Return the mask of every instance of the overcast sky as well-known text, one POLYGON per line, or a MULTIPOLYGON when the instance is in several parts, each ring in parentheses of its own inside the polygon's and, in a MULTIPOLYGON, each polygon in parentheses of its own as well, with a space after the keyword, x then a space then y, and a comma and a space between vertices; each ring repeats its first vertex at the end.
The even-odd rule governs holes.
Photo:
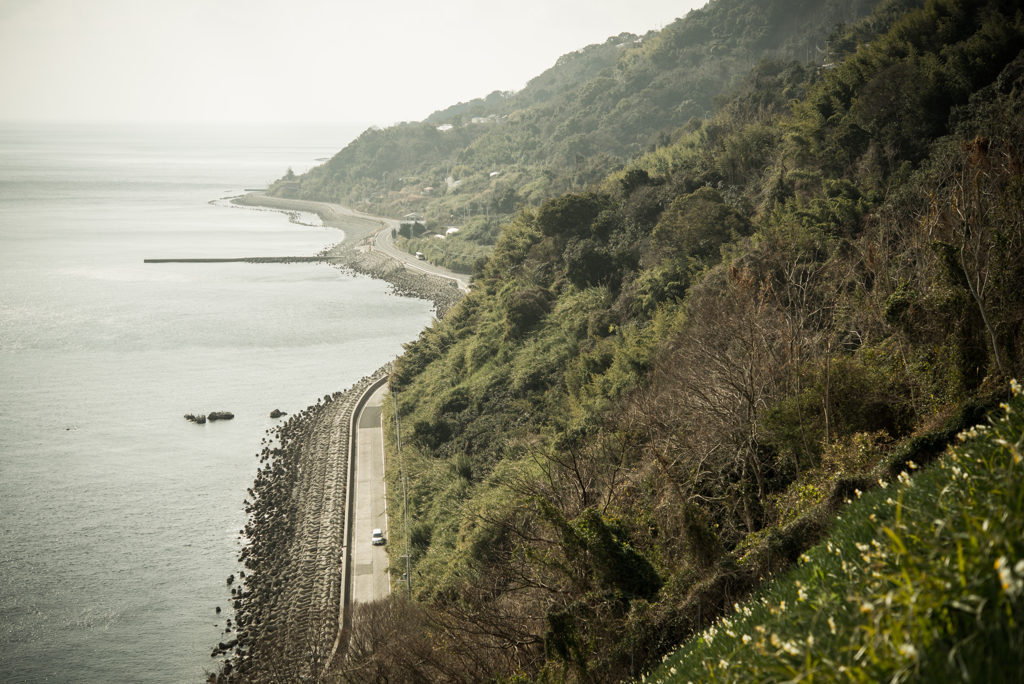
POLYGON ((404 120, 420 120, 435 110, 498 90, 518 90, 566 53, 625 31, 640 34, 662 27, 707 0, 532 0, 433 2, 418 0, 168 0, 0 0, 0 119, 76 121, 362 122, 384 125, 404 120))

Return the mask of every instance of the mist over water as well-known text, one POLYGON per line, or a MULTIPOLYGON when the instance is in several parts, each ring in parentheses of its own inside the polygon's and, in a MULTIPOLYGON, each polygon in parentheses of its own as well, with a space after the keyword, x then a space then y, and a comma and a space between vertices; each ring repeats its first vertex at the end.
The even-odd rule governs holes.
POLYGON ((311 255, 342 238, 337 230, 292 224, 282 213, 247 210, 209 201, 265 185, 291 165, 299 173, 342 148, 361 128, 0 126, 0 552, 0 682, 199 682, 217 664, 208 654, 223 635, 230 595, 224 579, 237 568, 243 500, 256 472, 260 439, 277 422, 267 416, 276 407, 292 414, 368 374, 393 358, 431 320, 429 303, 388 295, 386 284, 317 264, 143 264, 143 258, 311 255), (192 425, 181 416, 220 410, 234 412, 233 421, 192 425))

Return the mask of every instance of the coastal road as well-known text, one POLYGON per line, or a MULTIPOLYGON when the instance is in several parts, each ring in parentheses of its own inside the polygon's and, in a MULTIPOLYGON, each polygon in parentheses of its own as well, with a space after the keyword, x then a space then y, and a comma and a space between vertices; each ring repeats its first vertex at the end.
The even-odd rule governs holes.
POLYGON ((391 258, 403 263, 407 269, 453 280, 462 291, 469 292, 469 276, 456 273, 445 268, 433 265, 395 247, 391 236, 392 230, 397 230, 400 224, 397 220, 379 217, 353 210, 340 204, 307 200, 297 200, 269 197, 261 193, 253 193, 235 201, 239 204, 250 206, 262 206, 287 210, 317 212, 328 226, 342 229, 346 234, 346 241, 358 242, 372 235, 372 249, 381 251, 391 258), (357 223, 346 222, 346 219, 356 219, 357 223))
POLYGON ((356 436, 354 506, 351 546, 352 578, 351 603, 368 602, 387 597, 390 592, 387 546, 372 546, 371 541, 372 529, 384 530, 385 540, 388 534, 385 498, 383 451, 383 437, 381 425, 381 413, 386 384, 373 393, 356 418, 356 436))
POLYGON ((391 230, 397 230, 400 225, 398 221, 391 219, 379 219, 386 223, 386 227, 374 236, 374 249, 385 252, 389 256, 405 263, 407 269, 421 272, 449 279, 454 280, 461 290, 468 292, 469 288, 468 280, 469 276, 455 273, 445 268, 433 265, 395 247, 392 241, 391 230))

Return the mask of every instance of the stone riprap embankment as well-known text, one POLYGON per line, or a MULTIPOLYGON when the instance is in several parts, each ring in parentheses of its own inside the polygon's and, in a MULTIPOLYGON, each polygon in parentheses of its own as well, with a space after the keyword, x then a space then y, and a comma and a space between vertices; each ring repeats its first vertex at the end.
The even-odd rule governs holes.
POLYGON ((326 225, 344 231, 346 240, 323 251, 316 256, 341 269, 382 280, 392 284, 392 294, 423 299, 434 302, 436 318, 440 319, 464 296, 454 280, 409 269, 403 263, 372 247, 372 238, 379 230, 391 230, 384 220, 348 210, 341 206, 318 202, 277 198, 259 194, 249 194, 231 199, 234 204, 256 208, 266 208, 284 212, 303 211, 317 214, 326 225))
MULTIPOLYGON (((351 459, 352 421, 357 405, 367 389, 387 376, 389 369, 384 367, 346 391, 330 395, 269 431, 259 455, 261 465, 245 506, 249 520, 243 533, 248 540, 239 557, 246 569, 229 580, 234 617, 212 656, 222 659, 222 668, 209 681, 226 684, 237 682, 320 681, 341 641, 345 584, 345 551, 351 459)), ((432 300, 439 319, 463 296, 455 281, 406 268, 402 262, 372 247, 372 236, 381 230, 391 230, 383 220, 356 214, 336 205, 246 195, 232 200, 237 204, 288 212, 313 211, 330 227, 344 230, 345 240, 314 257, 341 268, 390 282, 394 294, 432 300)))
POLYGON ((261 464, 245 505, 249 520, 244 531, 247 542, 239 556, 246 570, 229 579, 235 619, 212 655, 225 657, 222 670, 213 680, 219 682, 297 681, 308 676, 315 682, 327 666, 341 629, 339 621, 344 589, 344 554, 350 460, 351 425, 357 404, 367 389, 387 375, 388 366, 361 380, 347 391, 326 396, 269 432, 258 455, 261 464))
POLYGON ((344 242, 324 252, 323 256, 331 257, 331 263, 340 268, 385 281, 391 284, 393 294, 400 296, 417 298, 432 301, 434 305, 436 318, 441 319, 464 295, 454 280, 410 270, 404 264, 377 250, 366 249, 365 245, 349 246, 344 242))

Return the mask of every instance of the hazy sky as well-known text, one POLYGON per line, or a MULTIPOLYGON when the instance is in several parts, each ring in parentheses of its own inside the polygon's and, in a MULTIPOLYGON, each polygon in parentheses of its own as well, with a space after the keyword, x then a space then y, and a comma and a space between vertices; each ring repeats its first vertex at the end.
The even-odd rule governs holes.
POLYGON ((665 25, 707 0, 531 0, 431 2, 420 0, 162 0, 0 0, 0 119, 82 121, 363 122, 385 125, 403 120, 420 120, 436 110, 499 90, 517 90, 554 63, 559 56, 625 31, 642 34, 665 25))

